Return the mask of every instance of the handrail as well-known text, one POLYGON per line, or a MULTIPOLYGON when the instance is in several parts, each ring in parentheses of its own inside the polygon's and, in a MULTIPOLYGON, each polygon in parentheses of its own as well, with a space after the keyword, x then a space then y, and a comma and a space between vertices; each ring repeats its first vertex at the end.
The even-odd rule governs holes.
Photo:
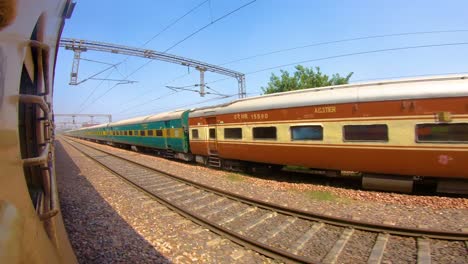
POLYGON ((26 158, 22 160, 24 166, 31 167, 29 166, 41 165, 45 164, 46 166, 49 159, 50 146, 50 142, 47 142, 45 145, 44 149, 42 150, 40 155, 36 157, 30 158, 26 158))
POLYGON ((50 112, 50 109, 43 96, 31 95, 21 94, 19 97, 20 102, 27 103, 31 103, 39 105, 40 108, 47 114, 51 113, 50 112))

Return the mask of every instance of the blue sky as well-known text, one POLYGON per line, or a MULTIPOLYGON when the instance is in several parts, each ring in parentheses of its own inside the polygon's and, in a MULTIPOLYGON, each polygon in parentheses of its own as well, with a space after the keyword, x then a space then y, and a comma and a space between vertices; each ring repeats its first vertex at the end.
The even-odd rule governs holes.
MULTIPOLYGON (((246 79, 248 97, 261 94, 261 87, 267 85, 271 73, 279 73, 280 69, 293 71, 295 62, 304 61, 343 54, 402 47, 468 42, 468 1, 462 0, 370 1, 357 1, 257 0, 252 4, 213 24, 169 51, 169 53, 219 65, 235 60, 264 53, 322 42, 369 36, 415 32, 455 30, 467 30, 461 32, 399 36, 344 42, 298 49, 228 64, 222 66, 247 74, 246 79), (249 74, 259 70, 286 64, 290 66, 249 74)), ((77 86, 68 85, 73 55, 71 51, 60 49, 56 68, 54 101, 55 113, 112 114, 114 121, 154 113, 220 103, 237 98, 237 81, 233 79, 215 82, 226 77, 212 73, 206 73, 207 85, 220 93, 234 96, 221 100, 212 94, 202 97, 192 92, 173 92, 164 86, 186 86, 199 83, 198 71, 184 67, 159 61, 153 61, 128 78, 136 83, 118 85, 109 91, 117 82, 89 80, 77 86)), ((67 21, 62 37, 91 40, 135 47, 140 47, 168 25, 205 0, 140 1, 92 0, 77 0, 77 4, 71 19, 67 21)), ((303 63, 306 67, 319 66, 323 72, 330 75, 336 73, 343 75, 354 72, 351 82, 394 77, 463 72, 468 72, 468 45, 445 46, 374 53, 303 63)), ((169 29, 147 44, 145 48, 163 51, 200 28, 252 0, 210 0, 169 29)), ((148 61, 142 58, 88 51, 82 54, 82 58, 119 65, 96 78, 123 79, 148 61)), ((78 80, 83 80, 109 66, 82 60, 80 64, 78 80)))

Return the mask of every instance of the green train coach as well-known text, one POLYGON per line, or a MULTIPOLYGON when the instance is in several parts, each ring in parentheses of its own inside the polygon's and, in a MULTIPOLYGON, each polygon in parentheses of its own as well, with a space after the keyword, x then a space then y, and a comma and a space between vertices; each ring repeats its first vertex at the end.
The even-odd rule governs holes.
POLYGON ((180 110, 176 111, 134 118, 97 126, 75 130, 68 133, 71 136, 81 138, 90 139, 101 142, 106 142, 113 145, 136 148, 137 149, 148 149, 164 156, 189 161, 193 159, 190 149, 188 133, 188 110, 180 110))
POLYGON ((92 140, 98 142, 105 142, 107 139, 107 128, 108 124, 101 124, 94 126, 90 127, 86 127, 71 131, 67 132, 68 135, 75 137, 92 140))

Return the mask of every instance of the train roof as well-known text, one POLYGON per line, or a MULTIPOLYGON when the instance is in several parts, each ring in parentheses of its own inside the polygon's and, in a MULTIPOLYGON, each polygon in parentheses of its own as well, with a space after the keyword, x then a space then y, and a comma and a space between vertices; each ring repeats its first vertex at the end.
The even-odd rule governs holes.
POLYGON ((181 118, 184 113, 188 111, 189 110, 175 110, 175 111, 160 113, 157 114, 138 117, 133 118, 110 123, 110 127, 135 124, 146 123, 158 121, 163 121, 181 118))
POLYGON ((419 78, 413 78, 341 85, 318 88, 313 88, 246 98, 219 105, 194 109, 190 114, 190 117, 194 117, 209 116, 217 114, 224 114, 296 107, 315 105, 327 105, 331 104, 397 100, 432 98, 468 96, 468 75, 451 75, 449 76, 443 76, 419 78))
POLYGON ((73 131, 77 131, 91 129, 95 129, 100 128, 107 127, 109 123, 103 123, 105 124, 100 124, 92 126, 86 127, 82 127, 78 129, 72 130, 73 131))

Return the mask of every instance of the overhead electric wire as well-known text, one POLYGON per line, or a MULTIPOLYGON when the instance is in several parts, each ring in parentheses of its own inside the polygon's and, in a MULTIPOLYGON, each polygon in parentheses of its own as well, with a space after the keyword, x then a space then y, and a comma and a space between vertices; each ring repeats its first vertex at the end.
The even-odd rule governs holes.
POLYGON ((395 51, 402 50, 408 50, 413 49, 441 47, 454 46, 468 45, 468 42, 459 42, 457 43, 448 43, 436 44, 422 45, 410 46, 391 48, 382 49, 366 51, 357 52, 341 54, 332 56, 328 56, 320 58, 305 60, 292 63, 285 64, 266 68, 251 72, 246 73, 246 75, 249 75, 270 70, 280 68, 316 61, 318 61, 346 57, 375 53, 395 51))
MULTIPOLYGON (((148 94, 154 90, 155 89, 150 89, 152 90, 148 90, 131 99, 126 100, 123 104, 128 104, 128 103, 133 101, 143 96, 148 94)), ((166 87, 165 86, 171 83, 188 75, 189 74, 186 74, 179 76, 161 85, 162 86, 166 87)))
POLYGON ((274 54, 295 50, 300 49, 318 46, 322 46, 332 44, 362 40, 381 38, 402 36, 415 35, 439 34, 444 33, 451 33, 468 32, 468 29, 462 29, 458 30, 447 30, 429 31, 409 32, 389 34, 373 35, 361 37, 357 37, 344 39, 327 41, 314 43, 295 47, 282 49, 263 53, 242 58, 234 60, 220 64, 221 65, 225 65, 234 63, 246 60, 250 60, 256 58, 274 54))
MULTIPOLYGON (((253 0, 249 2, 224 15, 217 19, 204 26, 190 34, 186 37, 171 46, 162 52, 165 53, 169 51, 193 36, 197 34, 208 27, 218 22, 236 12, 252 4, 258 0, 253 0)), ((149 60, 149 61, 142 65, 138 68, 128 75, 127 75, 125 79, 127 79, 134 74, 153 61, 154 60, 149 60)), ((109 92, 115 88, 118 84, 116 84, 107 90, 100 96, 94 100, 91 104, 92 104, 104 96, 109 92)))
POLYGON ((165 94, 156 98, 150 100, 143 103, 141 103, 137 106, 130 107, 123 110, 118 113, 123 113, 129 110, 146 105, 150 103, 161 99, 172 95, 179 92, 175 91, 173 91, 173 92, 165 94))
POLYGON ((150 111, 154 113, 157 113, 157 111, 171 110, 185 108, 196 105, 202 104, 207 102, 220 100, 232 97, 237 96, 237 94, 232 94, 234 95, 228 95, 220 97, 212 98, 205 100, 189 104, 180 105, 176 106, 164 107, 165 108, 152 109, 144 110, 136 112, 132 112, 124 115, 122 116, 128 116, 137 114, 142 113, 148 112, 150 111))
MULTIPOLYGON (((205 0, 198 5, 187 12, 183 15, 176 19, 175 21, 171 23, 159 32, 153 36, 140 47, 143 47, 147 45, 147 44, 156 38, 164 32, 166 31, 188 15, 200 7, 208 1, 210 0, 205 0)), ((125 58, 119 63, 118 64, 124 63, 130 56, 128 56, 125 58)), ((131 76, 129 75, 125 76, 127 77, 123 76, 125 79, 129 79, 127 78, 131 76)), ((116 84, 115 86, 111 88, 111 89, 118 85, 116 84)), ((121 75, 120 71, 118 71, 121 75)), ((87 97, 87 99, 86 102, 88 99, 87 97)))
MULTIPOLYGON (((101 81, 95 88, 93 88, 92 92, 88 95, 86 99, 80 104, 78 113, 79 113, 84 110, 84 106, 85 104, 89 99, 97 90, 97 88, 99 88, 104 82, 105 81, 101 81)), ((106 76, 106 78, 110 76, 113 71, 110 71, 106 76)))
POLYGON ((90 76, 86 78, 79 82, 77 83, 80 84, 88 80, 93 78, 98 75, 112 68, 114 68, 119 64, 110 64, 110 66, 90 76))
MULTIPOLYGON (((431 48, 453 46, 457 46, 468 45, 468 42, 457 42, 455 43, 451 43, 433 44, 423 45, 409 46, 390 48, 373 50, 341 54, 306 60, 285 64, 269 67, 246 73, 245 74, 246 76, 266 71, 300 64, 318 61, 347 57, 362 55, 376 53, 389 52, 393 51, 406 50, 426 48, 431 48)), ((219 82, 231 79, 229 78, 224 78, 216 80, 210 82, 206 82, 206 84, 210 84, 219 82)))
POLYGON ((88 61, 91 62, 103 64, 108 65, 116 65, 114 64, 105 62, 94 60, 89 59, 80 57, 80 60, 88 61))
MULTIPOLYGON (((249 2, 224 15, 209 23, 193 32, 181 40, 169 47, 161 53, 165 53, 169 51, 198 33, 215 23, 221 20, 238 11, 243 8, 247 7, 247 6, 252 4, 258 0, 253 0, 249 2)), ((154 60, 149 60, 131 73, 128 77, 132 75, 138 71, 152 62, 154 60)), ((187 74, 183 76, 185 77, 186 75, 190 75, 188 74, 187 74)), ((170 83, 165 83, 168 84, 170 83)))
POLYGON ((205 0, 198 5, 187 12, 183 15, 178 18, 155 35, 143 44, 142 47, 146 46, 147 44, 156 38, 163 33, 176 24, 181 20, 194 11, 209 1, 210 0, 205 0))
POLYGON ((438 76, 449 75, 468 75, 468 72, 447 72, 445 73, 433 73, 427 74, 407 75, 394 76, 384 77, 374 78, 364 79, 354 80, 353 83, 364 82, 374 81, 385 80, 398 79, 407 78, 422 77, 440 75, 438 76))
POLYGON ((188 36, 174 44, 168 48, 164 51, 162 52, 164 53, 172 49, 193 36, 210 26, 223 19, 240 10, 252 4, 258 0, 253 0, 249 2, 224 15, 214 20, 190 34, 188 36))

